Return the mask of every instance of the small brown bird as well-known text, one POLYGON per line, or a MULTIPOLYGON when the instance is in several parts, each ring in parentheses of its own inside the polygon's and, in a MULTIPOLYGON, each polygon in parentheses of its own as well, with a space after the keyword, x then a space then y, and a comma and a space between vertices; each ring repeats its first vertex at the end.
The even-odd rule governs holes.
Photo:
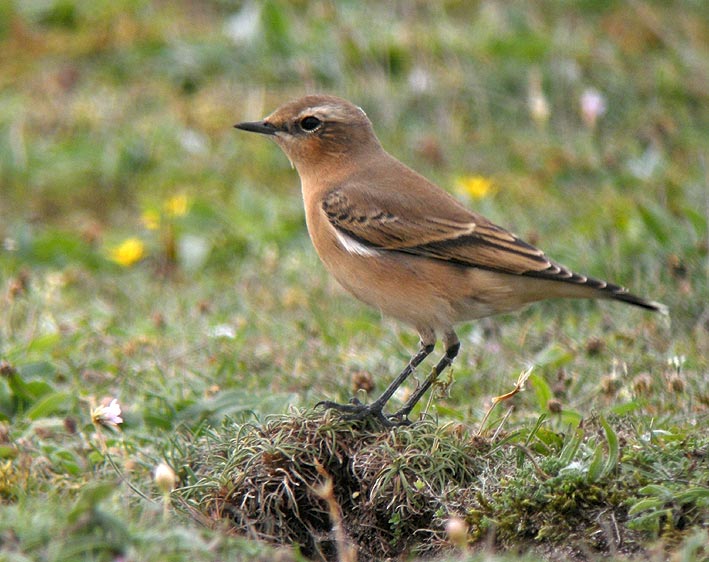
POLYGON ((322 95, 310 95, 283 105, 262 121, 238 123, 239 129, 271 136, 286 154, 300 176, 309 235, 323 264, 342 286, 359 299, 408 324, 418 331, 421 347, 387 389, 372 404, 321 402, 325 407, 335 409, 357 419, 375 415, 385 426, 409 423, 408 415, 422 396, 458 353, 460 344, 453 327, 457 323, 512 311, 532 302, 552 298, 606 298, 625 302, 653 311, 668 313, 664 305, 635 296, 619 286, 575 273, 550 259, 540 250, 467 208, 446 192, 388 154, 381 145, 364 110, 341 98, 322 95), (400 410, 392 415, 384 415, 384 407, 399 386, 433 350, 438 336, 444 341, 445 354, 400 410))

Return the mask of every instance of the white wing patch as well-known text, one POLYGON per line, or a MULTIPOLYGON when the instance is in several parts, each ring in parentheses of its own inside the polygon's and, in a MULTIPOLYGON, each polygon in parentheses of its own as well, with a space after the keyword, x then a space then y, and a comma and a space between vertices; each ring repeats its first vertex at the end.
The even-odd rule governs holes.
POLYGON ((335 229, 338 240, 343 249, 345 249, 348 253, 365 257, 375 257, 380 255, 380 252, 367 246, 345 234, 337 229, 335 229))

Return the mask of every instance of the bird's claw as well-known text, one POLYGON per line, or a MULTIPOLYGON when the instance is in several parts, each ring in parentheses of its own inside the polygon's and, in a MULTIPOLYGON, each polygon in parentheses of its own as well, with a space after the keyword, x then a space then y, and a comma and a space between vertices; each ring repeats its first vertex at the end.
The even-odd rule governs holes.
POLYGON ((316 408, 322 407, 326 409, 333 409, 341 413, 355 413, 359 411, 363 406, 361 402, 355 397, 352 397, 349 402, 345 404, 341 404, 336 402, 330 401, 321 401, 316 404, 315 407, 316 408))
POLYGON ((369 418, 375 418, 386 427, 408 426, 412 423, 404 413, 398 412, 392 415, 388 415, 384 414, 382 405, 375 403, 368 405, 363 404, 356 398, 352 398, 348 404, 342 404, 330 401, 322 401, 317 403, 315 407, 321 407, 334 410, 341 414, 344 419, 349 420, 360 421, 369 418))
POLYGON ((389 423, 393 426, 410 426, 413 422, 408 418, 408 414, 400 411, 388 416, 389 423))

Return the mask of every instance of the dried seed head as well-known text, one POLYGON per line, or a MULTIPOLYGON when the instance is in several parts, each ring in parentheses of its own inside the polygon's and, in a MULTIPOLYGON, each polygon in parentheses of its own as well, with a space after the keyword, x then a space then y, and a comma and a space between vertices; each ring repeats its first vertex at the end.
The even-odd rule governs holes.
POLYGON ((676 374, 671 374, 667 379, 667 387, 669 391, 675 393, 680 394, 684 392, 686 387, 685 381, 680 375, 676 374))
POLYGON ((563 408, 562 407, 562 402, 556 399, 550 399, 547 403, 547 408, 551 413, 556 414, 561 413, 563 408))
POLYGON ((652 388, 653 382, 651 376, 647 373, 642 373, 634 377, 632 384, 634 391, 637 395, 645 395, 649 394, 652 388))
POLYGON ((594 337, 589 339, 586 343, 586 351, 588 355, 593 356, 599 355, 603 350, 605 346, 605 342, 600 338, 594 337))
POLYGON ((356 394, 358 390, 362 389, 368 394, 375 388, 374 380, 370 372, 364 371, 357 371, 352 374, 351 380, 353 392, 356 394))
POLYGON ((603 393, 608 396, 614 396, 621 386, 621 382, 616 376, 612 375, 605 375, 601 378, 600 383, 601 389, 603 393))

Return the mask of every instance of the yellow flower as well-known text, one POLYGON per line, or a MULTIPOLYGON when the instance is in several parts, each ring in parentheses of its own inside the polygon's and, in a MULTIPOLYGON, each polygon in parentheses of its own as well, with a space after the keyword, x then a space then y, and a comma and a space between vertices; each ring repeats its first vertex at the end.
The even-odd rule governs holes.
POLYGON ((455 184, 455 188, 459 193, 464 194, 474 199, 481 199, 493 193, 494 191, 493 181, 482 176, 465 176, 458 179, 455 184))
POLYGON ((183 216, 187 213, 189 205, 188 197, 184 194, 179 194, 171 197, 165 201, 164 207, 168 215, 175 217, 183 216))
POLYGON ((160 215, 157 211, 148 209, 144 211, 141 216, 141 219, 145 227, 150 230, 157 230, 160 226, 160 215))
POLYGON ((8 460, 0 465, 0 498, 4 495, 11 495, 17 483, 18 477, 11 460, 8 460))
POLYGON ((122 266, 128 267, 141 260, 145 254, 145 247, 143 242, 137 238, 129 238, 109 251, 110 259, 122 266))

